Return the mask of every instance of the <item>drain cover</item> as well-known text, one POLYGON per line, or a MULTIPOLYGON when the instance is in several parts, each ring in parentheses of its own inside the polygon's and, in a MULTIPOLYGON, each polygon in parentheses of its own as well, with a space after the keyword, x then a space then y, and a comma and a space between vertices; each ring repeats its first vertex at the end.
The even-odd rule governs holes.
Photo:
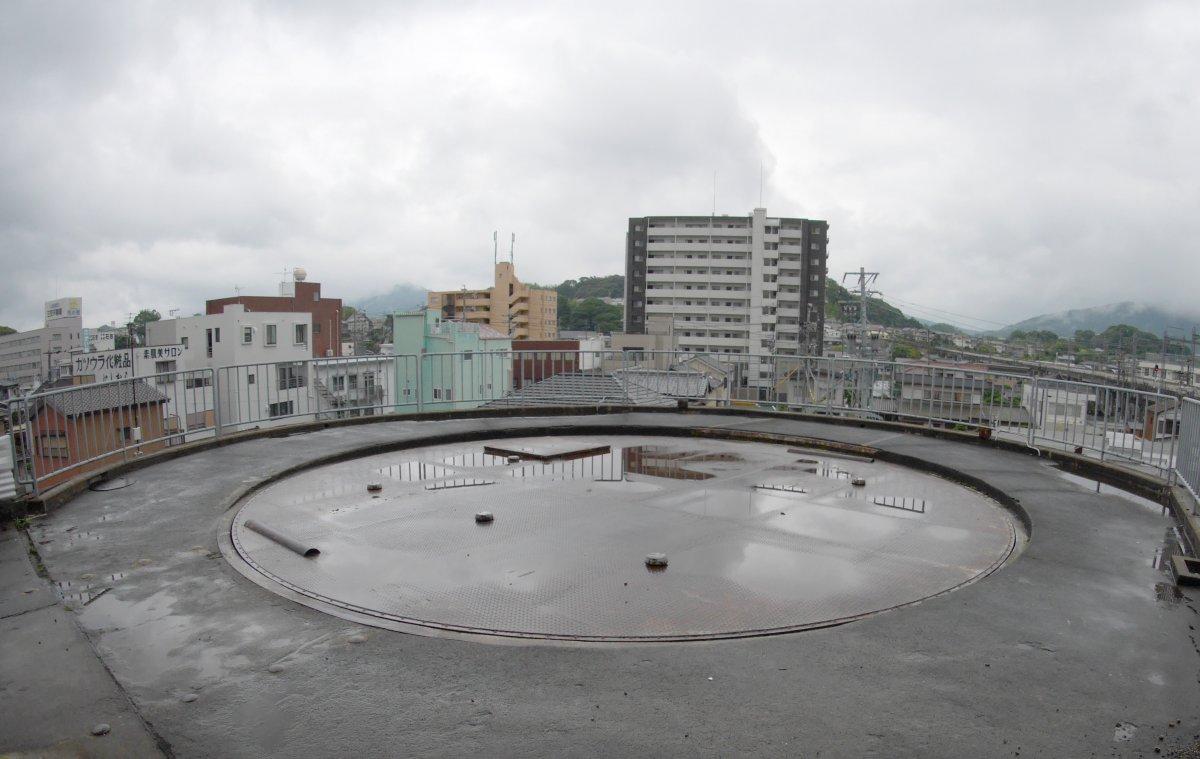
POLYGON ((1001 566, 1019 538, 1012 515, 985 496, 936 477, 881 462, 854 464, 873 483, 869 492, 827 472, 837 464, 813 452, 816 467, 796 470, 786 446, 689 438, 576 436, 458 444, 379 455, 309 470, 266 487, 244 501, 232 524, 232 541, 249 575, 314 607, 384 626, 536 638, 606 641, 685 640, 744 636, 830 625, 923 599, 972 581, 1001 566), (247 518, 270 524, 302 541, 321 545, 320 561, 307 560, 245 527, 247 518), (553 453, 604 450, 590 455, 508 465, 506 455, 482 455, 488 449, 553 453), (371 498, 362 488, 363 475, 385 481, 388 498, 371 498), (668 571, 645 571, 655 553, 671 560, 668 571), (475 516, 503 510, 503 518, 479 530, 475 516), (919 503, 922 511, 898 506, 919 503))
POLYGON ((89 490, 101 492, 121 489, 132 485, 134 481, 123 477, 101 480, 90 485, 89 490))

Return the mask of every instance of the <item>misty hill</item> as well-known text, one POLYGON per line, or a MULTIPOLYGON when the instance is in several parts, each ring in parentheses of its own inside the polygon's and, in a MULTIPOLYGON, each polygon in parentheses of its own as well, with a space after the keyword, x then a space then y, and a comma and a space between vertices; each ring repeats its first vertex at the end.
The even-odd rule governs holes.
POLYGON ((398 311, 406 311, 413 310, 426 304, 427 300, 425 288, 409 284, 395 284, 389 292, 382 294, 360 299, 348 304, 369 315, 389 314, 398 311))
POLYGON ((1142 303, 1128 301, 1089 308, 1068 310, 1050 314, 1039 315, 1005 327, 991 334, 1007 337, 1014 331, 1029 332, 1050 331, 1062 337, 1071 337, 1078 329, 1101 333, 1109 327, 1118 324, 1129 325, 1160 337, 1167 326, 1182 327, 1188 330, 1200 319, 1200 314, 1183 312, 1142 303))

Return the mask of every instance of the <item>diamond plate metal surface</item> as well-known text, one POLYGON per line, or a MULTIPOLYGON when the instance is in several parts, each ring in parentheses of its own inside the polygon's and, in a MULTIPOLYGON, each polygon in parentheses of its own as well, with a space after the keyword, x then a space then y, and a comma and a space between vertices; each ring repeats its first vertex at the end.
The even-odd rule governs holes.
MULTIPOLYGON (((244 502, 232 525, 232 541, 244 561, 282 586, 313 599, 395 622, 475 633, 581 640, 679 640, 744 636, 830 625, 927 598, 975 580, 1002 565, 1019 538, 1012 516, 989 498, 946 480, 884 463, 860 463, 789 453, 784 445, 672 438, 578 436, 553 442, 578 446, 612 445, 611 453, 566 461, 513 463, 481 452, 488 441, 383 454, 306 471, 267 487, 244 502), (306 559, 245 528, 247 518, 269 525, 320 547, 320 558, 306 559), (924 514, 877 504, 896 499, 918 499, 925 504, 924 514), (643 565, 647 553, 665 552, 670 567, 654 572, 643 565), (482 509, 493 513, 496 521, 478 525, 473 516, 482 509), (485 487, 439 487, 474 480, 495 483, 485 487), (853 487, 846 473, 866 478, 866 487, 853 487), (382 493, 367 493, 371 480, 385 483, 382 493)), ((545 438, 503 440, 505 447, 547 445, 545 438)))

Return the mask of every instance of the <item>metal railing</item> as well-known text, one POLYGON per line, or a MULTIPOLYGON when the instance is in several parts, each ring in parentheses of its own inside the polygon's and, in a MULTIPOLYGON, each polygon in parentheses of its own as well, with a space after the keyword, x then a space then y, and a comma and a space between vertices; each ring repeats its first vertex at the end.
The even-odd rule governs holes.
POLYGON ((10 399, 8 421, 12 436, 13 473, 17 484, 36 493, 78 474, 215 434, 213 371, 209 369, 152 374, 141 377, 63 387, 10 399))
POLYGON ((481 351, 315 359, 237 365, 48 390, 12 400, 9 413, 17 482, 37 493, 77 473, 204 436, 308 421, 487 407, 528 408, 563 406, 585 409, 614 405, 673 407, 682 402, 698 406, 750 408, 895 421, 973 431, 1038 448, 1056 448, 1129 465, 1168 480, 1176 476, 1195 493, 1200 489, 1200 402, 1142 390, 992 371, 974 366, 923 360, 906 361, 651 350, 481 351))
POLYGON ((1188 398, 1183 400, 1180 412, 1180 428, 1175 459, 1175 471, 1178 482, 1188 490, 1193 498, 1200 501, 1200 401, 1188 398))
POLYGON ((214 405, 217 427, 222 431, 278 426, 298 421, 334 419, 418 410, 419 395, 416 391, 418 361, 416 356, 369 356, 326 358, 233 365, 216 369, 216 401, 214 405))

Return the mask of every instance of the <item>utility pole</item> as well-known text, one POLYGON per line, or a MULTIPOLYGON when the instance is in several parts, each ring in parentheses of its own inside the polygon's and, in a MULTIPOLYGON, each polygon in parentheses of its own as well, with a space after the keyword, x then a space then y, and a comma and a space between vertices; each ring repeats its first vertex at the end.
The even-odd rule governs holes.
POLYGON ((1191 341, 1190 350, 1187 363, 1187 375, 1186 384, 1189 386, 1194 386, 1195 372, 1195 364, 1197 344, 1198 334, 1198 325, 1194 324, 1191 333, 1191 341))
POLYGON ((1166 371, 1166 362, 1168 347, 1168 336, 1167 329, 1164 327, 1160 363, 1159 361, 1157 390, 1160 394, 1163 388, 1164 378, 1166 371))
POLYGON ((865 342, 867 334, 868 319, 867 302, 869 295, 879 294, 873 290, 868 290, 868 285, 874 283, 879 276, 879 272, 868 272, 861 266, 859 272, 846 272, 843 277, 843 283, 847 277, 857 277, 860 303, 859 310, 859 323, 860 327, 859 348, 860 355, 865 357, 866 351, 865 342))

